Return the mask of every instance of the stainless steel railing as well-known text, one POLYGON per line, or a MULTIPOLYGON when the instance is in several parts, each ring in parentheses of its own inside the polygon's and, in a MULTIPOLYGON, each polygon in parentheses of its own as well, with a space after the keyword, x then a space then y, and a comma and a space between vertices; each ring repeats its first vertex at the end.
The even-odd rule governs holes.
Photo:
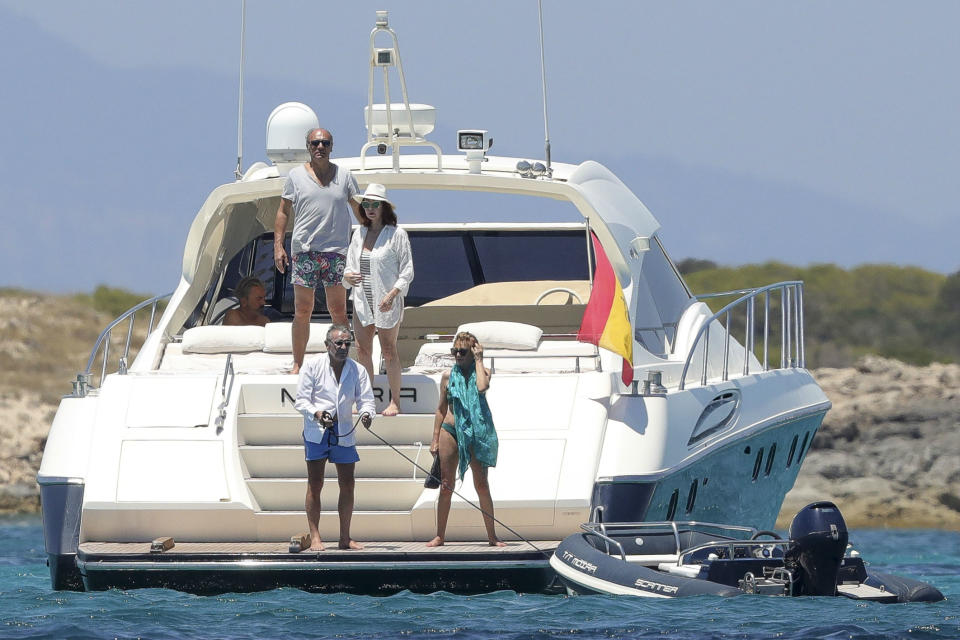
POLYGON ((715 320, 724 319, 724 330, 723 361, 721 379, 726 382, 729 378, 731 319, 733 313, 742 309, 745 313, 743 375, 749 375, 751 357, 754 353, 757 320, 756 315, 756 299, 761 295, 763 299, 762 338, 762 369, 766 371, 775 368, 805 367, 803 297, 803 281, 784 281, 759 288, 733 291, 696 296, 699 300, 735 295, 739 297, 715 313, 703 323, 688 351, 679 382, 679 389, 684 390, 688 373, 698 347, 703 343, 701 385, 707 385, 710 356, 710 329, 715 320), (771 323, 771 295, 779 291, 780 297, 780 367, 771 367, 769 360, 771 323))
POLYGON ((73 395, 77 397, 84 397, 91 385, 92 370, 102 350, 100 377, 96 387, 101 386, 106 376, 110 353, 110 347, 113 329, 125 321, 128 322, 124 345, 118 361, 117 372, 124 376, 127 372, 128 361, 136 313, 150 306, 150 315, 146 335, 152 332, 159 303, 170 297, 173 293, 169 293, 151 298, 140 303, 129 309, 114 320, 100 333, 92 349, 84 371, 78 374, 76 379, 73 383, 73 395))

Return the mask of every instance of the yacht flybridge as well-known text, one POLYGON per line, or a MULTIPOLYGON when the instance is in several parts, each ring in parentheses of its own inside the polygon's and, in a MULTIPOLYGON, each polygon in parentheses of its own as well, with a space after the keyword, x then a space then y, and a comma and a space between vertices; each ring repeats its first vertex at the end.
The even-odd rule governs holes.
MULTIPOLYGON (((290 102, 274 111, 267 126, 268 163, 256 163, 236 182, 215 188, 198 212, 187 235, 181 279, 168 299, 151 299, 124 314, 105 329, 52 423, 40 471, 45 540, 54 588, 98 589, 114 586, 167 586, 201 592, 294 585, 309 589, 386 593, 402 589, 472 592, 497 589, 543 591, 555 577, 548 557, 583 522, 702 520, 771 528, 830 402, 804 367, 802 282, 786 282, 725 294, 713 310, 690 292, 660 242, 658 222, 624 183, 599 163, 563 164, 489 155, 490 135, 481 129, 460 131, 457 153, 445 153, 426 137, 435 125, 433 107, 409 103, 395 35, 382 14, 371 34, 370 96, 365 113, 368 137, 359 157, 333 159, 353 172, 362 187, 376 181, 391 190, 411 240, 416 270, 398 340, 403 373, 399 416, 375 418, 371 433, 360 432, 353 536, 367 545, 365 551, 301 551, 306 475, 301 439, 302 419, 293 406, 298 376, 291 375, 292 289, 287 276, 273 270, 273 227, 286 172, 306 158, 303 139, 318 120, 307 106, 290 102), (466 323, 479 336, 494 377, 488 396, 500 440, 500 459, 489 475, 505 548, 488 548, 480 514, 455 496, 444 548, 426 549, 435 532, 438 490, 423 487, 440 377, 450 360, 450 337, 466 323), (633 336, 633 384, 623 384, 621 356, 576 339, 597 264, 590 240, 596 236, 622 287, 633 336), (268 312, 275 319, 265 327, 229 327, 218 324, 238 280, 254 274, 267 283, 268 312), (429 219, 443 219, 448 203, 478 197, 488 217, 475 222, 416 223, 404 204, 415 192, 438 204, 429 219), (399 72, 403 101, 391 103, 386 81, 382 105, 373 102, 376 72, 399 72), (520 199, 530 222, 496 222, 497 212, 508 199, 520 199), (541 222, 557 206, 576 215, 577 222, 541 222)), ((336 482, 324 485, 321 533, 328 540, 337 536, 336 482)), ((319 299, 307 354, 321 351, 329 317, 319 299)), ((379 411, 389 398, 384 374, 373 380, 379 411)), ((456 487, 466 498, 475 498, 470 477, 456 487)))

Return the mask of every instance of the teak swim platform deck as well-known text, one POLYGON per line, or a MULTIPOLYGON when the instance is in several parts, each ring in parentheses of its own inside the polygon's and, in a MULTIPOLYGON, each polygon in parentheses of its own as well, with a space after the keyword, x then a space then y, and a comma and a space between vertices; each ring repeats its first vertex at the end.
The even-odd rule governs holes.
POLYGON ((364 550, 340 550, 334 540, 325 542, 326 550, 292 552, 287 542, 174 542, 173 546, 161 551, 163 544, 89 542, 80 544, 77 562, 86 590, 144 587, 171 588, 196 593, 216 593, 293 587, 311 591, 387 595, 404 590, 427 593, 442 590, 457 593, 476 593, 505 590, 530 593, 549 591, 556 576, 548 561, 560 541, 532 541, 537 549, 523 541, 509 541, 505 547, 492 547, 480 541, 446 543, 443 547, 427 548, 424 542, 363 541, 364 550))

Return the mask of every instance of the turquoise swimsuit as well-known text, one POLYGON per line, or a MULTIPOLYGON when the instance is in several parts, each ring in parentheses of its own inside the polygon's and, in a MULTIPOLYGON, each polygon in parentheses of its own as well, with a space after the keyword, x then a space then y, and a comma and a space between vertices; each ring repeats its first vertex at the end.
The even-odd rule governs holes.
POLYGON ((462 480, 472 458, 476 459, 485 467, 496 467, 498 452, 498 440, 491 413, 484 394, 479 393, 476 382, 476 371, 474 363, 466 373, 457 365, 452 368, 447 389, 447 398, 452 408, 455 419, 455 427, 445 423, 440 426, 453 435, 457 442, 459 462, 458 471, 462 480))

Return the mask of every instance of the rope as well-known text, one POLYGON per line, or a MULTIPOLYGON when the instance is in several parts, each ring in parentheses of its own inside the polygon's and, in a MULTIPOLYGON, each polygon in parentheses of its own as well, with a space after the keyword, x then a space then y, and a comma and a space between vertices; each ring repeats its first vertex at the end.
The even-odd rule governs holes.
MULTIPOLYGON (((491 514, 483 510, 480 506, 465 498, 462 494, 451 488, 452 493, 457 496, 465 502, 493 520, 496 523, 530 546, 549 560, 552 554, 539 548, 535 544, 501 521, 491 514)), ((422 467, 375 432, 369 426, 367 430, 384 444, 389 447, 428 476, 433 476, 428 470, 422 467)), ((437 480, 443 482, 439 478, 437 480)), ((354 428, 357 428, 355 423, 354 428)))

